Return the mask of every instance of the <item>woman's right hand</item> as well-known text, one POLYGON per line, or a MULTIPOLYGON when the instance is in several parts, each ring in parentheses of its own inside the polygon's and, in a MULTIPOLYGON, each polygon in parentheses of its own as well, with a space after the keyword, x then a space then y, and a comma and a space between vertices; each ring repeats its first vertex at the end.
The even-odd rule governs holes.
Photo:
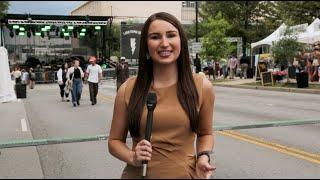
POLYGON ((136 146, 134 150, 133 159, 133 163, 132 161, 133 166, 138 167, 142 166, 142 161, 145 160, 150 161, 152 156, 152 147, 150 142, 144 139, 145 140, 141 140, 136 146))

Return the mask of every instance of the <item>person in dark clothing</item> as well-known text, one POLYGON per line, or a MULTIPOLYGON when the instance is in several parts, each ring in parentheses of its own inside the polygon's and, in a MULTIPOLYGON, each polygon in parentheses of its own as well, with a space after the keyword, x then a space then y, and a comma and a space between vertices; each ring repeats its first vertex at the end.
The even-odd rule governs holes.
POLYGON ((240 78, 244 77, 244 79, 247 79, 247 72, 249 64, 249 59, 246 55, 245 53, 241 58, 240 61, 240 67, 241 69, 240 78))
POLYGON ((116 69, 117 86, 117 92, 118 90, 123 83, 129 78, 129 69, 128 65, 125 61, 125 57, 121 57, 120 59, 120 63, 117 64, 116 69))

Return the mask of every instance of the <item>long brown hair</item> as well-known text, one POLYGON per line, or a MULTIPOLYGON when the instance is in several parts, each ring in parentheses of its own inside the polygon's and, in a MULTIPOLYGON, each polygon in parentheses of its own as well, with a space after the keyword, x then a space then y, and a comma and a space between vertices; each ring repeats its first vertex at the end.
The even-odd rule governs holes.
POLYGON ((146 55, 148 51, 147 42, 148 32, 150 24, 155 20, 163 20, 171 23, 174 27, 178 29, 180 37, 181 49, 180 54, 177 60, 178 71, 177 94, 180 103, 187 114, 190 120, 190 124, 192 131, 196 132, 198 127, 198 116, 197 107, 199 103, 198 94, 193 78, 191 70, 190 63, 187 39, 179 20, 170 14, 163 12, 159 12, 161 13, 156 13, 150 16, 145 23, 141 33, 139 56, 139 66, 138 73, 134 87, 129 102, 128 109, 129 131, 132 137, 139 137, 140 135, 139 128, 140 130, 140 122, 147 95, 153 78, 153 63, 151 59, 147 59, 146 55))

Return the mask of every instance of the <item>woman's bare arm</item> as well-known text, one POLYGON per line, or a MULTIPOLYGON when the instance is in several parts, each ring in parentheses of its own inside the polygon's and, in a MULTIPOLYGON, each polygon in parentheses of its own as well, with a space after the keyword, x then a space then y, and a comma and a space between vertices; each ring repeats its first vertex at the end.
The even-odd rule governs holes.
POLYGON ((208 151, 212 151, 214 144, 213 125, 213 112, 215 97, 214 90, 211 82, 206 78, 204 78, 203 81, 202 95, 203 99, 202 103, 200 107, 199 118, 199 124, 197 136, 197 143, 196 148, 197 146, 197 152, 208 151))
POLYGON ((112 122, 109 138, 108 143, 109 152, 114 156, 119 159, 131 165, 133 165, 133 163, 134 151, 130 150, 126 144, 126 140, 128 131, 127 108, 125 102, 125 89, 127 81, 120 87, 116 96, 114 107, 112 122))

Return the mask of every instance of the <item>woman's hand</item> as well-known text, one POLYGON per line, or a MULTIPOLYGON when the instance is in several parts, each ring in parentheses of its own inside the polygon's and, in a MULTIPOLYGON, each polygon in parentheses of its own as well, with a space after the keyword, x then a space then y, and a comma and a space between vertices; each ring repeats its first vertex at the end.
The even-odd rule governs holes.
POLYGON ((209 164, 208 160, 210 159, 206 156, 204 155, 202 156, 200 156, 197 161, 196 168, 196 173, 198 177, 198 178, 205 179, 209 179, 211 176, 213 172, 216 168, 210 164, 209 164))
POLYGON ((138 167, 142 166, 142 161, 145 160, 150 161, 152 156, 152 147, 150 142, 144 139, 145 140, 141 140, 136 146, 134 151, 133 158, 132 162, 133 166, 138 167))

